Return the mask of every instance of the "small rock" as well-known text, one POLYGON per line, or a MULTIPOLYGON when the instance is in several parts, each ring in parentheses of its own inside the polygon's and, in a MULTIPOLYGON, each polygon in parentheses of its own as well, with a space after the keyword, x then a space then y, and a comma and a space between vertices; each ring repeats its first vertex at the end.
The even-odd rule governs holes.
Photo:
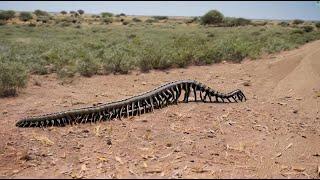
POLYGON ((33 157, 28 154, 23 155, 20 159, 21 160, 29 161, 34 159, 33 158, 33 157))
POLYGON ((5 110, 1 113, 3 114, 4 114, 4 115, 8 113, 9 112, 5 110))
POLYGON ((111 139, 107 139, 107 145, 112 145, 111 139))
POLYGON ((242 85, 247 86, 251 86, 251 83, 248 81, 242 83, 244 84, 242 85))
POLYGON ((37 80, 35 80, 34 83, 35 86, 41 86, 41 82, 37 80))
POLYGON ((279 105, 287 105, 287 104, 282 102, 278 102, 279 105))
POLYGON ((86 104, 83 102, 77 101, 75 102, 71 102, 72 106, 73 105, 86 104))
POLYGON ((85 129, 81 131, 83 132, 81 133, 89 133, 89 130, 85 129))
POLYGON ((298 110, 294 110, 293 113, 296 113, 294 114, 298 113, 298 110))
POLYGON ((171 143, 167 143, 166 146, 167 147, 172 147, 172 144, 171 143))
POLYGON ((293 167, 292 169, 296 171, 301 172, 305 171, 305 168, 303 167, 293 167))
POLYGON ((215 137, 213 135, 209 135, 206 137, 213 138, 215 137))
POLYGON ((146 85, 147 83, 146 82, 142 82, 142 85, 146 85))

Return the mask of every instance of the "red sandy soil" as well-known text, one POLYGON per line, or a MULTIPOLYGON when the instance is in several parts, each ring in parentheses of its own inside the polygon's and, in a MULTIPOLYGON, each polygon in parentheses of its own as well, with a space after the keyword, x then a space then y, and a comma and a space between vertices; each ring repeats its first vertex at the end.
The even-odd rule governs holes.
POLYGON ((76 77, 72 83, 64 84, 53 75, 41 76, 32 76, 27 87, 16 97, 0 99, 0 178, 181 178, 320 178, 320 41, 316 41, 291 51, 283 52, 258 60, 246 60, 240 64, 221 63, 208 66, 194 66, 184 69, 174 69, 166 71, 152 71, 148 73, 134 72, 128 75, 117 75, 95 76, 90 78, 76 77), (165 83, 181 79, 195 79, 218 91, 227 92, 240 88, 249 99, 245 102, 228 104, 192 103, 173 105, 142 116, 94 124, 48 128, 15 128, 16 121, 26 116, 59 111, 113 101, 132 96, 154 88, 165 83))

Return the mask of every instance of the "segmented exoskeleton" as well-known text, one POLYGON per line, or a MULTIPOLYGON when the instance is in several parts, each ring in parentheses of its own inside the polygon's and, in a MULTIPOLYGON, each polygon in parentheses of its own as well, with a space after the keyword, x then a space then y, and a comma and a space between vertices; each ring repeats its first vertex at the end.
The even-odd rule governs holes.
POLYGON ((165 84, 155 89, 133 97, 114 102, 103 104, 96 106, 82 108, 37 116, 28 117, 17 122, 15 126, 22 127, 36 127, 59 126, 64 126, 67 124, 75 124, 91 122, 92 123, 109 120, 116 118, 120 119, 124 117, 135 116, 154 111, 154 109, 160 109, 166 106, 180 102, 188 103, 189 101, 204 102, 212 102, 216 103, 223 102, 233 102, 244 101, 247 99, 240 89, 225 94, 217 92, 194 80, 181 80, 165 84), (179 101, 179 98, 182 94, 184 91, 184 96, 182 101, 179 101), (189 99, 192 95, 194 99, 189 99))

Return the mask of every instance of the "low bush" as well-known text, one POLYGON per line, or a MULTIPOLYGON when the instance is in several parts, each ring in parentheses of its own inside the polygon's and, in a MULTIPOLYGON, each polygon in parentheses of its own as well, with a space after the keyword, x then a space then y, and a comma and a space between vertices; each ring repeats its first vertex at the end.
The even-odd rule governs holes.
POLYGON ((251 24, 251 20, 250 20, 243 18, 237 18, 228 17, 224 18, 223 22, 223 26, 232 27, 241 26, 245 26, 251 24))
POLYGON ((48 16, 38 16, 36 20, 37 22, 48 23, 50 19, 48 16))
POLYGON ((156 20, 167 20, 169 18, 166 16, 155 16, 151 17, 154 18, 156 20))
POLYGON ((315 29, 313 28, 315 27, 308 25, 300 27, 302 28, 304 32, 311 32, 315 29))
POLYGON ((135 17, 131 20, 134 22, 141 22, 143 21, 138 18, 135 17))
POLYGON ((106 17, 101 20, 106 24, 109 24, 113 22, 113 18, 109 17, 106 17))
POLYGON ((99 66, 96 60, 94 60, 93 56, 90 54, 86 54, 88 55, 84 55, 79 61, 78 59, 77 65, 77 69, 79 73, 83 76, 88 77, 90 77, 97 73, 98 69, 99 71, 99 66))
POLYGON ((134 57, 132 55, 129 48, 121 45, 116 45, 111 47, 111 51, 110 54, 105 55, 102 61, 103 61, 103 67, 106 73, 111 73, 118 74, 116 73, 123 74, 128 74, 129 72, 132 68, 132 62, 134 57))
POLYGON ((304 23, 304 21, 299 19, 296 19, 292 21, 292 24, 296 25, 304 23))
POLYGON ((64 10, 60 12, 62 15, 66 15, 67 13, 67 11, 64 11, 64 10))
POLYGON ((27 21, 31 19, 32 19, 32 17, 31 13, 27 12, 21 12, 19 16, 19 19, 22 21, 27 21))
POLYGON ((159 22, 157 20, 153 19, 148 19, 144 21, 147 23, 154 23, 159 22))
POLYGON ((122 23, 123 25, 127 25, 131 22, 127 21, 123 21, 122 23))
POLYGON ((9 61, 3 62, 5 61, 0 61, 0 96, 4 97, 17 95, 19 89, 26 87, 27 83, 27 70, 23 64, 18 62, 13 61, 9 61))
POLYGON ((315 25, 317 28, 320 28, 320 22, 316 22, 315 25))
POLYGON ((304 31, 301 29, 295 29, 291 31, 291 34, 304 34, 304 31))
POLYGON ((0 12, 0 20, 5 20, 6 21, 15 17, 15 11, 11 10, 7 10, 9 11, 4 11, 0 12))
POLYGON ((82 15, 86 12, 84 10, 80 9, 77 11, 80 15, 82 15))
POLYGON ((50 16, 48 15, 50 14, 45 11, 44 11, 37 9, 39 10, 35 10, 34 13, 36 16, 50 16))
POLYGON ((108 12, 104 12, 100 14, 102 15, 101 16, 104 18, 108 17, 112 17, 113 15, 113 13, 108 12))
POLYGON ((285 27, 289 26, 289 23, 284 21, 281 22, 277 24, 281 26, 283 27, 285 27))

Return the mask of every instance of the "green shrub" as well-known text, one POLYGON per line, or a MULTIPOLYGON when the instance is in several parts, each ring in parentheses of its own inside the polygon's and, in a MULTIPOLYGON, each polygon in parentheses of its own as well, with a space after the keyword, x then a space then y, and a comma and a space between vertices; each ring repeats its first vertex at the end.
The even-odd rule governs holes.
POLYGON ((108 17, 112 17, 113 15, 113 13, 108 12, 104 12, 100 14, 102 15, 101 16, 104 18, 108 17))
POLYGON ((148 23, 152 23, 159 22, 157 20, 153 19, 148 19, 144 22, 148 23))
POLYGON ((228 17, 224 18, 223 22, 223 26, 231 27, 240 26, 245 26, 251 24, 251 20, 250 20, 243 18, 237 18, 228 17))
POLYGON ((154 16, 152 17, 156 20, 167 20, 169 18, 166 16, 154 16))
POLYGON ((123 25, 127 25, 131 22, 127 21, 123 21, 122 23, 123 25))
POLYGON ((111 17, 106 17, 102 19, 103 22, 107 24, 112 23, 113 22, 113 18, 111 17))
POLYGON ((11 19, 15 17, 15 11, 11 10, 7 10, 9 11, 4 11, 0 12, 0 20, 7 20, 11 19))
POLYGON ((38 62, 33 64, 32 64, 30 68, 32 74, 36 74, 41 75, 49 74, 49 72, 47 68, 45 66, 45 62, 41 61, 38 62))
POLYGON ((205 25, 208 24, 218 24, 222 22, 224 17, 222 13, 216 10, 211 10, 201 17, 201 23, 205 25))
POLYGON ((302 28, 304 32, 311 32, 315 29, 314 28, 313 26, 303 26, 300 28, 302 28))
POLYGON ((125 18, 126 14, 122 13, 120 13, 119 16, 124 16, 125 18))
POLYGON ((315 25, 317 28, 320 28, 320 22, 316 22, 315 25))
POLYGON ((49 16, 49 14, 45 11, 44 11, 37 9, 39 10, 35 10, 34 13, 36 16, 49 16))
POLYGON ((67 11, 64 11, 64 10, 60 12, 62 15, 66 15, 67 13, 67 11))
POLYGON ((50 18, 47 16, 38 16, 36 20, 38 22, 46 23, 49 22, 50 18))
POLYGON ((209 47, 205 46, 205 48, 203 48, 200 50, 196 52, 194 62, 192 62, 196 65, 206 65, 214 63, 218 63, 221 62, 223 54, 217 49, 219 48, 213 47, 209 47))
POLYGON ((81 9, 80 9, 77 11, 80 15, 84 14, 85 11, 81 9))
POLYGON ((138 18, 135 17, 131 20, 134 22, 140 22, 143 21, 138 18))
POLYGON ((21 12, 19 16, 19 19, 22 21, 27 21, 31 19, 32 19, 32 17, 31 13, 27 12, 21 12))
POLYGON ((84 55, 77 63, 77 69, 80 74, 86 77, 90 77, 97 73, 98 69, 99 71, 99 66, 97 62, 96 62, 92 56, 93 55, 84 55))
POLYGON ((296 25, 304 23, 304 21, 299 19, 296 19, 292 21, 292 24, 296 25))
POLYGON ((291 34, 304 34, 304 31, 300 29, 295 29, 291 31, 291 34))
POLYGON ((116 73, 124 74, 128 74, 129 72, 132 68, 132 63, 133 57, 130 52, 130 50, 126 47, 120 45, 116 45, 111 47, 111 51, 108 55, 103 58, 103 67, 106 73, 111 73, 118 74, 116 73))
POLYGON ((285 27, 289 26, 289 23, 284 21, 281 22, 277 24, 281 26, 283 27, 285 27))
POLYGON ((14 62, 15 61, 10 61, 8 62, 0 62, 0 96, 4 97, 9 96, 13 96, 17 95, 17 91, 21 88, 22 88, 26 87, 27 83, 27 71, 25 67, 22 63, 14 62))

